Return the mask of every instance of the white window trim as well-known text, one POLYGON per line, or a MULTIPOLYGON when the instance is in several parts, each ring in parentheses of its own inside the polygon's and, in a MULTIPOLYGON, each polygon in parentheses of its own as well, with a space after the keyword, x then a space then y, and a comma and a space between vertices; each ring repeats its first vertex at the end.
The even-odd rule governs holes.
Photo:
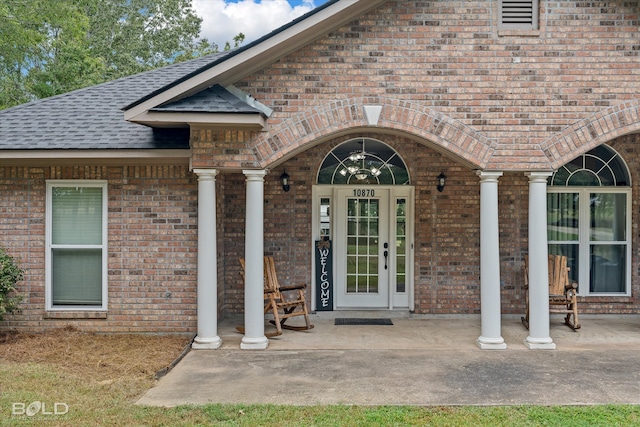
POLYGON ((108 216, 107 218, 108 209, 107 180, 46 180, 46 188, 45 257, 45 301, 46 311, 106 311, 108 306, 108 285, 108 216), (56 187, 101 187, 103 192, 102 205, 102 245, 90 246, 102 249, 102 305, 70 306, 59 305, 53 306, 52 265, 51 252, 54 247, 61 247, 57 245, 52 245, 52 189, 56 187))
MULTIPOLYGON (((592 186, 588 187, 556 186, 547 187, 547 193, 578 193, 580 202, 579 208, 580 216, 580 223, 578 244, 579 248, 579 273, 578 271, 579 296, 610 297, 631 296, 632 250, 632 223, 631 219, 632 211, 632 189, 629 187, 604 187, 592 186), (594 192, 601 193, 607 193, 626 194, 627 198, 626 209, 626 240, 613 242, 597 242, 600 244, 609 244, 614 243, 626 245, 626 269, 625 273, 626 277, 625 283, 626 291, 621 293, 614 293, 590 292, 590 238, 589 215, 583 215, 590 211, 589 206, 589 194, 594 192)), ((549 241, 548 244, 556 244, 571 243, 565 241, 549 241)))

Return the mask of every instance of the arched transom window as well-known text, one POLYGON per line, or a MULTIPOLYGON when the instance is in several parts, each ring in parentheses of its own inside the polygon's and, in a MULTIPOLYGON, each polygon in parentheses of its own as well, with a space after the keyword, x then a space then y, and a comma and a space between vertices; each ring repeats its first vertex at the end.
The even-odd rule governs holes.
POLYGON ((345 142, 336 147, 326 156, 319 170, 317 180, 318 184, 339 184, 398 185, 409 185, 409 175, 406 165, 394 149, 379 141, 369 138, 357 138, 345 142))
POLYGON ((577 158, 558 169, 551 178, 550 185, 556 186, 630 186, 630 181, 629 174, 626 166, 618 154, 606 145, 601 145, 577 158))
POLYGON ((560 168, 550 177, 547 200, 547 222, 549 253, 567 255, 571 280, 578 282, 580 295, 630 295, 631 217, 631 186, 629 170, 619 154, 606 145, 602 145, 578 157, 560 168))

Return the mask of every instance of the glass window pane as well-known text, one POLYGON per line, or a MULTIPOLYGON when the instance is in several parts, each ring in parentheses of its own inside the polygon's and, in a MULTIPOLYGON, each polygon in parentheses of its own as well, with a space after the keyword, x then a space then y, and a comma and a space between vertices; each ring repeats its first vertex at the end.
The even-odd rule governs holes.
POLYGON ((626 194, 596 193, 590 193, 590 210, 591 218, 590 237, 591 241, 626 241, 626 194))
POLYGON ((347 255, 347 274, 356 274, 357 272, 357 256, 353 255, 349 255, 348 257, 347 255))
POLYGON ((330 198, 321 198, 320 203, 320 234, 321 238, 326 239, 330 239, 330 216, 331 212, 330 207, 330 198))
POLYGON ((369 238, 367 237, 362 237, 358 238, 358 254, 363 255, 367 255, 369 251, 369 238))
POLYGON ((409 184, 409 176, 407 168, 403 161, 391 147, 379 141, 366 138, 357 138, 343 143, 333 149, 324 160, 317 175, 317 184, 352 184, 360 185, 364 184, 375 185, 381 184, 392 185, 404 185, 409 184))
POLYGON ((102 305, 102 249, 52 249, 53 305, 102 305))
POLYGON ((584 157, 584 161, 585 169, 587 169, 591 171, 596 172, 600 171, 605 165, 605 163, 599 157, 595 156, 591 153, 586 154, 584 157))
POLYGON ((347 278, 347 293, 354 293, 357 291, 356 282, 356 276, 354 275, 348 275, 347 278))
POLYGON ((590 272, 590 292, 597 293, 622 293, 626 292, 626 245, 591 245, 590 272))
POLYGON ((81 245, 102 245, 102 188, 98 187, 52 187, 52 244, 81 245))
POLYGON ((406 199, 400 198, 396 200, 396 287, 396 293, 406 293, 406 255, 406 199))
POLYGON ((568 181, 566 185, 575 186, 580 186, 584 187, 589 186, 600 186, 600 182, 597 175, 593 172, 589 170, 582 170, 572 174, 568 181))
POLYGON ((357 277, 357 292, 360 293, 367 293, 368 289, 367 282, 367 277, 366 275, 362 275, 357 277))
POLYGON ((356 236, 357 234, 357 224, 358 226, 357 220, 353 218, 349 218, 347 224, 347 232, 348 236, 356 236))
POLYGON ((561 186, 565 186, 567 181, 569 177, 569 172, 567 168, 563 167, 556 171, 556 173, 552 176, 553 180, 552 185, 561 186))
POLYGON ((549 193, 547 196, 547 218, 548 240, 552 242, 555 241, 577 241, 579 237, 579 197, 578 193, 549 193))

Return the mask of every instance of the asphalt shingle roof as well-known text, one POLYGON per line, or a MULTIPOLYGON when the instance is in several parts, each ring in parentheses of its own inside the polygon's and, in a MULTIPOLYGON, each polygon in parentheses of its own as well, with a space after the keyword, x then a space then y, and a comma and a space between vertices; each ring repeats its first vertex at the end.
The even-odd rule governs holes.
POLYGON ((155 129, 125 121, 122 109, 137 100, 225 56, 228 52, 210 55, 71 92, 21 105, 0 111, 0 150, 90 149, 139 149, 162 148, 188 148, 188 130, 155 129))
POLYGON ((185 112, 208 113, 261 113, 258 109, 252 107, 219 85, 215 85, 192 96, 151 109, 150 111, 165 112, 185 112))

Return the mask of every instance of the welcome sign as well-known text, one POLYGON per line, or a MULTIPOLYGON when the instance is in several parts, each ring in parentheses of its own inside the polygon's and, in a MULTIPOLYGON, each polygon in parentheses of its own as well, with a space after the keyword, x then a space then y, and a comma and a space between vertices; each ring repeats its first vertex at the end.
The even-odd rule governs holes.
POLYGON ((316 311, 333 311, 333 283, 332 246, 330 240, 317 240, 316 242, 316 311))

